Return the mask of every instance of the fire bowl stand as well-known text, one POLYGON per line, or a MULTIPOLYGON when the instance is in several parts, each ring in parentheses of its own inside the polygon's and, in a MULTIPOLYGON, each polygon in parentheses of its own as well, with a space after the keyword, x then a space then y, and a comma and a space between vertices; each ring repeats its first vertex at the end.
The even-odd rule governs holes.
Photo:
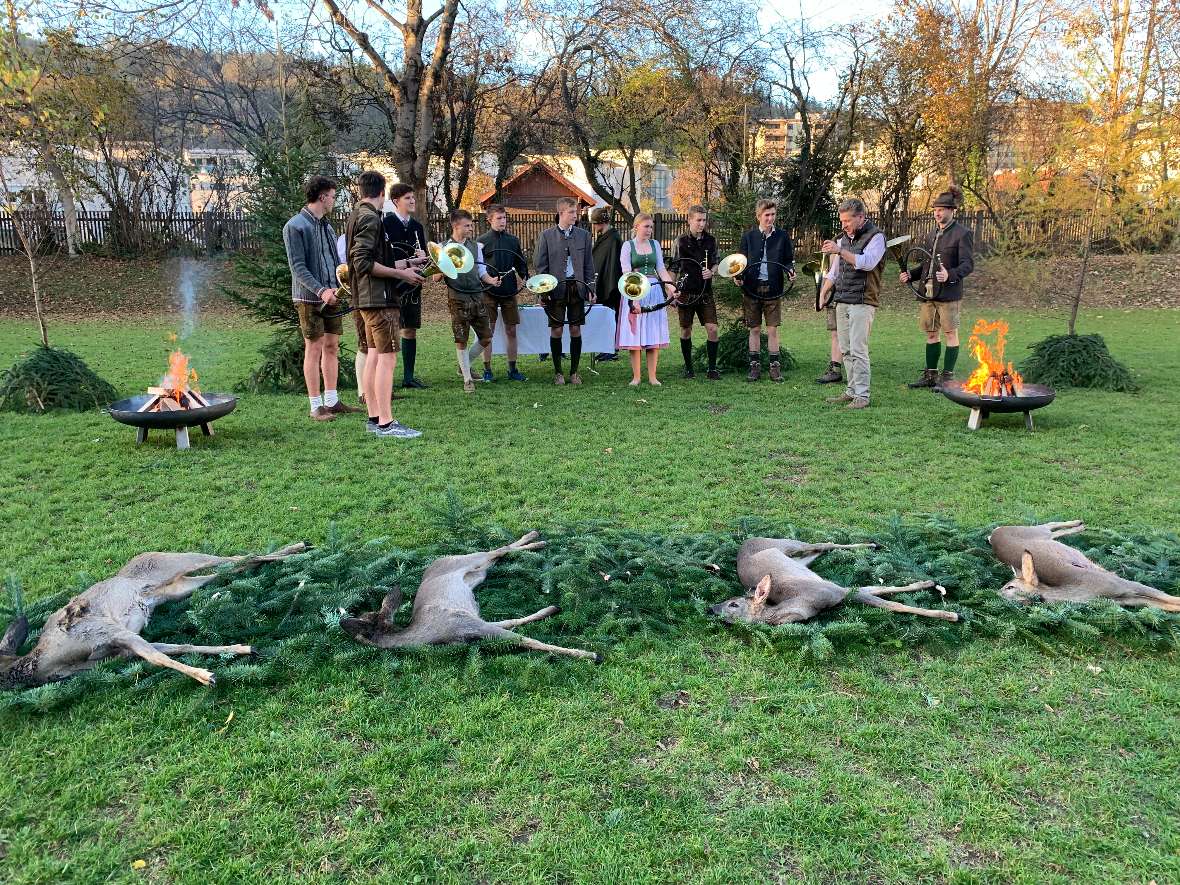
MULTIPOLYGON (((190 448, 189 426, 175 427, 175 432, 176 446, 178 450, 185 450, 190 448)), ((143 444, 147 439, 149 428, 145 426, 141 426, 137 428, 136 446, 143 444)), ((203 434, 212 437, 214 433, 210 423, 206 422, 199 425, 203 434)))

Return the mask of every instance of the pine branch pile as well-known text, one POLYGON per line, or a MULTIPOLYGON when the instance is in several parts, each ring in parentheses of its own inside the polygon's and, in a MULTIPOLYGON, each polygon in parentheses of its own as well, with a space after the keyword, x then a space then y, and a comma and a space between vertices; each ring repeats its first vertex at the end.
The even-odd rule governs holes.
POLYGON ((56 409, 83 411, 105 407, 118 397, 114 387, 91 370, 81 358, 68 351, 38 345, 30 354, 10 367, 0 378, 0 411, 8 411, 39 414, 56 409))
MULTIPOLYGON (((743 321, 739 318, 722 327, 719 332, 717 367, 723 371, 744 373, 749 370, 748 329, 743 321)), ((781 370, 786 371, 797 367, 797 360, 789 349, 781 347, 781 370)), ((694 360, 698 366, 707 364, 707 347, 702 343, 694 351, 694 360)), ((761 346, 761 360, 763 368, 769 367, 770 358, 767 345, 763 342, 761 346)))
POLYGON ((1102 336, 1098 334, 1085 335, 1059 335, 1051 336, 1030 346, 1033 353, 1019 369, 1026 381, 1045 384, 1055 388, 1068 387, 1095 388, 1119 392, 1134 392, 1139 388, 1129 370, 1112 356, 1102 336))
MULTIPOLYGON (((845 652, 920 647, 950 650, 972 641, 1031 642, 1051 651, 1112 640, 1151 650, 1180 649, 1180 616, 1153 609, 1123 609, 1111 603, 1016 605, 996 594, 1011 573, 994 558, 985 539, 991 528, 967 529, 941 517, 894 518, 870 536, 833 531, 815 539, 846 543, 873 539, 880 549, 832 551, 811 566, 824 576, 849 588, 933 579, 947 590, 944 602, 932 590, 895 597, 915 605, 951 608, 960 614, 960 622, 908 617, 857 604, 841 605, 808 623, 778 626, 725 625, 707 616, 706 606, 744 592, 735 574, 737 549, 749 536, 808 537, 792 526, 747 519, 726 533, 651 532, 595 523, 559 527, 544 534, 549 546, 537 552, 504 558, 492 568, 477 594, 486 620, 523 616, 549 603, 562 606, 559 616, 528 626, 528 634, 546 642, 587 646, 609 655, 612 647, 635 636, 673 643, 678 635, 706 635, 730 630, 775 652, 823 662, 845 652)), ((206 585, 184 603, 160 609, 143 635, 151 641, 202 644, 252 643, 260 657, 213 662, 219 685, 281 682, 330 660, 338 665, 370 660, 395 669, 399 655, 435 654, 454 662, 454 648, 394 653, 352 643, 338 627, 342 615, 373 610, 392 586, 400 586, 406 598, 394 621, 405 624, 424 568, 438 556, 490 549, 521 535, 484 522, 480 508, 466 508, 453 493, 435 514, 439 538, 416 550, 403 549, 380 539, 360 544, 332 536, 322 546, 245 576, 206 585)), ((1180 589, 1180 536, 1146 531, 1130 535, 1098 530, 1084 553, 1108 568, 1171 593, 1180 589)), ((161 681, 183 682, 184 677, 137 662, 112 661, 67 682, 0 696, 0 709, 50 710, 96 685, 111 684, 142 690, 161 681)), ((69 593, 29 606, 30 648, 46 615, 66 602, 69 593)), ((18 584, 9 581, 10 614, 20 606, 18 584)))

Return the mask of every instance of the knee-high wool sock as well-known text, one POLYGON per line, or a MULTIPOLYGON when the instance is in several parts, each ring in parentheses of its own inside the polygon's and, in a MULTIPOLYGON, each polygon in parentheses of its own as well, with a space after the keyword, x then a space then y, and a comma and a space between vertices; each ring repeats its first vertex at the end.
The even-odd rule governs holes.
POLYGON ((570 347, 570 369, 572 375, 578 372, 582 347, 582 340, 580 336, 576 337, 571 336, 570 347))
POLYGON ((562 374, 561 364, 562 356, 562 337, 551 337, 550 341, 551 349, 551 357, 556 375, 562 374))
POLYGON ((944 370, 948 372, 953 372, 959 352, 959 346, 951 346, 947 345, 945 352, 944 370))
POLYGON ((413 380, 416 354, 416 338, 403 338, 401 342, 403 359, 403 375, 405 383, 413 380))
POLYGON ((709 370, 715 370, 717 361, 719 341, 707 341, 706 346, 708 358, 708 366, 709 370))
POLYGON ((680 343, 683 359, 686 370, 692 371, 692 343, 691 339, 681 338, 680 343))
POLYGON ((932 371, 937 369, 941 348, 940 342, 926 343, 926 369, 932 371))

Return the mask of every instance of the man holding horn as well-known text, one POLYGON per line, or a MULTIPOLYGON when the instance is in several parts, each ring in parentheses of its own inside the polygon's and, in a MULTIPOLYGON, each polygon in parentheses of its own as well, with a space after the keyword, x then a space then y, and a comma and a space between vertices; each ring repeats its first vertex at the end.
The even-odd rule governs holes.
POLYGON ((586 301, 595 302, 593 248, 589 232, 577 226, 579 204, 574 198, 564 197, 557 200, 557 224, 543 231, 537 241, 533 267, 537 274, 547 273, 557 278, 558 286, 543 302, 547 313, 555 384, 563 386, 566 382, 561 366, 563 327, 568 324, 570 332, 570 383, 576 386, 582 383, 578 371, 582 347, 581 332, 587 313, 586 301))
POLYGON ((825 240, 820 249, 831 257, 831 266, 820 293, 820 306, 824 308, 830 299, 836 306, 837 334, 848 384, 843 395, 826 398, 829 403, 846 403, 849 409, 863 409, 869 406, 871 370, 869 352, 869 337, 879 299, 883 261, 886 251, 884 234, 872 223, 867 221, 865 205, 860 199, 850 198, 840 203, 837 210, 843 235, 837 240, 825 240))
MULTIPOLYGON (((521 252, 521 240, 507 231, 508 217, 506 208, 499 204, 493 204, 485 211, 490 229, 476 240, 483 251, 488 273, 500 278, 500 284, 487 289, 484 294, 484 305, 494 333, 498 315, 504 326, 507 355, 509 380, 518 381, 527 380, 517 369, 518 345, 517 334, 520 318, 516 297, 522 281, 528 277, 527 263, 521 252)), ((495 380, 491 369, 492 353, 490 344, 483 349, 484 369, 482 379, 485 383, 495 380)))
MULTIPOLYGON (((952 380, 960 344, 958 334, 964 278, 973 271, 973 233, 955 219, 955 213, 962 203, 962 190, 952 185, 934 199, 933 208, 936 226, 927 239, 925 246, 930 258, 923 262, 916 276, 917 280, 925 282, 927 299, 921 304, 920 327, 926 336, 925 367, 920 377, 908 385, 912 389, 931 388, 952 380), (946 347, 942 373, 938 372, 940 349, 940 334, 945 337, 946 347)), ((900 276, 901 283, 909 283, 912 277, 904 270, 900 276)))

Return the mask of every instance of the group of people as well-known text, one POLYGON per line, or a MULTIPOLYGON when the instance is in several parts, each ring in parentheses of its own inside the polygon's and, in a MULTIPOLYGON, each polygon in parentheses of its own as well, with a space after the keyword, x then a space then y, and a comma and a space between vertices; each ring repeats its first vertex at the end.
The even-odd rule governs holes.
MULTIPOLYGON (((339 344, 346 310, 341 308, 336 264, 346 265, 350 300, 358 340, 357 377, 368 429, 380 437, 411 438, 422 435, 394 419, 392 404, 397 355, 402 354, 403 388, 427 387, 415 374, 417 331, 421 326, 423 272, 431 262, 412 187, 397 182, 387 189, 382 174, 367 170, 357 179, 358 197, 340 238, 327 220, 335 204, 337 184, 316 175, 306 185, 306 205, 283 228, 294 302, 305 344, 304 371, 312 419, 325 422, 360 409, 341 402, 337 388, 339 344), (382 212, 387 197, 394 211, 382 212)), ((548 328, 554 384, 581 386, 582 332, 590 306, 602 304, 612 311, 615 349, 629 352, 632 387, 646 380, 656 387, 659 352, 670 344, 667 309, 676 308, 685 378, 695 377, 692 336, 695 323, 706 329, 707 379, 718 380, 718 313, 712 286, 722 261, 704 206, 692 206, 672 259, 665 259, 649 213, 636 215, 628 240, 612 227, 606 209, 592 211, 590 232, 578 226, 579 203, 564 197, 556 202, 557 222, 538 237, 532 261, 533 273, 555 277, 557 285, 540 297, 548 328), (640 297, 621 298, 619 280, 640 273, 649 283, 640 297), (569 375, 563 372, 568 328, 569 375)), ((487 209, 488 232, 475 239, 473 215, 459 208, 450 213, 451 242, 462 244, 475 260, 446 280, 448 309, 463 390, 475 391, 469 345, 473 332, 484 362, 482 381, 492 381, 492 337, 498 322, 503 328, 510 381, 526 381, 518 366, 519 293, 530 272, 519 239, 509 232, 506 208, 495 204, 487 209)), ((863 201, 851 198, 838 205, 841 235, 821 244, 829 263, 816 304, 827 316, 832 361, 818 383, 846 382, 845 391, 827 401, 862 410, 870 403, 869 337, 879 299, 886 255, 885 234, 868 219, 863 201)), ((926 339, 925 368, 910 388, 932 388, 952 378, 959 347, 958 328, 963 279, 973 270, 973 234, 953 218, 963 195, 954 187, 934 199, 935 226, 926 244, 930 259, 899 279, 924 293, 919 322, 926 339)), ((782 383, 780 332, 783 289, 797 275, 791 235, 776 226, 777 208, 772 200, 759 200, 755 208, 755 225, 743 234, 739 248, 746 267, 733 276, 742 291, 742 315, 749 330, 749 382, 761 380, 763 327, 769 351, 769 379, 782 383)), ((600 361, 618 358, 611 352, 595 355, 600 361)))

